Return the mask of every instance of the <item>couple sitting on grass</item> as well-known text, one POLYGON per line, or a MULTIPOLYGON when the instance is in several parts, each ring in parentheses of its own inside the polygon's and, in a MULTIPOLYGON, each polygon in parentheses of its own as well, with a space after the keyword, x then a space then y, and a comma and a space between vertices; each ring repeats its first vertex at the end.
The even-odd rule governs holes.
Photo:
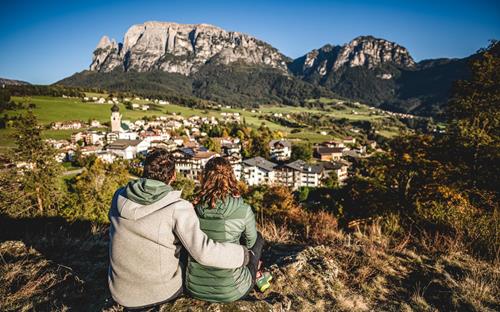
POLYGON ((268 289, 271 274, 260 271, 260 259, 264 241, 256 229, 255 218, 251 208, 241 198, 233 170, 228 161, 220 157, 214 158, 207 162, 203 173, 200 190, 194 202, 195 206, 181 198, 181 191, 175 190, 170 186, 176 177, 174 160, 166 150, 155 150, 148 155, 145 161, 143 178, 133 181, 115 193, 109 214, 111 223, 109 252, 110 262, 108 277, 110 291, 115 301, 129 309, 148 308, 173 300, 185 292, 197 299, 215 302, 230 302, 246 297, 255 286, 261 291, 268 289))

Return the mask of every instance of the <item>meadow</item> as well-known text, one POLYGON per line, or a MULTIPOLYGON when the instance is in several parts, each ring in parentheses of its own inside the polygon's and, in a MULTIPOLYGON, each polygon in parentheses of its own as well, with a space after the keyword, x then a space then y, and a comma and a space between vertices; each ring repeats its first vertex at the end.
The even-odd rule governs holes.
MULTIPOLYGON (((271 105, 265 105, 253 112, 249 109, 233 108, 207 109, 197 109, 174 104, 160 105, 154 105, 155 109, 146 111, 126 109, 124 104, 118 104, 124 120, 134 121, 147 116, 158 116, 175 113, 187 117, 194 115, 205 116, 213 116, 220 118, 222 112, 240 113, 248 125, 256 128, 263 124, 267 126, 272 130, 280 130, 286 137, 307 140, 314 143, 335 138, 329 135, 322 135, 315 130, 305 128, 296 133, 290 133, 293 129, 262 118, 265 114, 276 113, 287 114, 305 112, 329 115, 339 119, 345 118, 352 121, 361 120, 371 120, 385 117, 381 115, 374 115, 368 106, 360 105, 356 108, 332 109, 335 104, 334 100, 328 99, 322 99, 323 103, 330 105, 327 110, 313 109, 298 107, 271 105)), ((37 116, 41 124, 46 125, 57 121, 76 120, 87 121, 94 118, 102 123, 109 121, 111 104, 100 104, 89 102, 84 102, 78 98, 68 98, 44 96, 35 96, 31 97, 12 97, 12 100, 18 103, 32 103, 36 105, 34 112, 37 116)), ((60 139, 68 139, 74 130, 45 130, 42 135, 47 138, 60 139)), ((0 150, 14 146, 11 137, 12 129, 0 129, 0 150)), ((25 113, 24 109, 14 111, 7 111, 7 115, 11 116, 25 113)), ((398 133, 394 130, 382 132, 386 136, 393 136, 398 133)), ((87 96, 108 96, 105 94, 91 93, 87 96)), ((143 104, 148 102, 143 100, 137 101, 132 102, 143 104)))

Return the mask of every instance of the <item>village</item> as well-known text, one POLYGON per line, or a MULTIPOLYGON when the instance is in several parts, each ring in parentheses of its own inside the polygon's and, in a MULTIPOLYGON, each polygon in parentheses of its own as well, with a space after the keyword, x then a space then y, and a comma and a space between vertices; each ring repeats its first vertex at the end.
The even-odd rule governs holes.
POLYGON ((52 123, 52 129, 70 129, 77 130, 71 136, 71 140, 59 140, 49 139, 48 142, 59 151, 56 159, 61 162, 73 160, 77 152, 84 157, 92 155, 107 163, 111 163, 118 159, 132 160, 145 155, 152 149, 161 148, 170 151, 176 160, 176 171, 189 179, 197 180, 207 161, 214 157, 221 156, 227 158, 233 166, 236 177, 251 186, 265 184, 284 185, 296 190, 302 187, 321 187, 327 178, 334 176, 339 186, 346 180, 351 163, 349 160, 368 156, 367 150, 373 151, 377 146, 376 142, 370 141, 364 145, 359 144, 354 137, 346 137, 341 140, 327 141, 313 146, 314 158, 311 162, 300 159, 292 160, 292 147, 296 140, 286 139, 276 139, 269 142, 269 159, 258 156, 244 159, 241 152, 243 142, 238 138, 228 136, 210 138, 220 147, 220 151, 210 150, 201 144, 208 134, 199 130, 205 126, 215 126, 221 123, 241 123, 240 113, 221 113, 221 119, 195 115, 188 117, 174 114, 156 117, 152 120, 139 119, 133 122, 122 119, 119 106, 111 100, 110 130, 94 119, 86 123, 76 120, 52 123), (106 130, 91 130, 97 128, 106 130))

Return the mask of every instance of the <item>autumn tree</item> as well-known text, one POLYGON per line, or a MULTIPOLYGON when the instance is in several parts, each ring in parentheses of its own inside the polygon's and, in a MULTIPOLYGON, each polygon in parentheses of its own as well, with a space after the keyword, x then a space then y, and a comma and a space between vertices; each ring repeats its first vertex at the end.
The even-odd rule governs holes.
POLYGON ((457 82, 454 87, 452 97, 447 107, 447 116, 449 120, 448 132, 441 142, 443 153, 453 165, 456 180, 468 188, 497 193, 500 182, 500 168, 498 164, 500 156, 500 42, 494 41, 479 57, 471 63, 472 75, 470 79, 457 82))
POLYGON ((465 237, 464 241, 472 247, 495 257, 500 255, 500 241, 498 237, 498 229, 500 225, 500 210, 498 204, 498 190, 500 171, 498 164, 500 160, 500 111, 500 46, 495 41, 490 47, 478 55, 471 63, 472 74, 469 80, 460 81, 456 83, 447 109, 448 121, 446 133, 434 136, 418 134, 396 138, 390 142, 388 152, 361 161, 344 188, 345 217, 349 219, 364 218, 397 214, 402 222, 410 227, 423 225, 428 229, 442 229, 449 235, 465 237))

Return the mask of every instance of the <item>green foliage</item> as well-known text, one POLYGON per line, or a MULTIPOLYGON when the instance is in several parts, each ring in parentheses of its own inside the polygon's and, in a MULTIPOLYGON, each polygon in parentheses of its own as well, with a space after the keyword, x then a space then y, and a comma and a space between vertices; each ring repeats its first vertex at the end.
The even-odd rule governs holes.
POLYGON ((328 174, 328 175, 323 181, 323 185, 328 188, 338 188, 339 186, 339 184, 338 177, 336 172, 332 171, 332 172, 328 174))
POLYGON ((318 98, 322 96, 334 97, 333 93, 322 87, 313 85, 296 78, 284 75, 281 71, 266 66, 249 66, 241 64, 225 65, 207 64, 197 73, 189 77, 184 75, 157 71, 144 73, 115 71, 108 73, 102 73, 85 71, 59 81, 58 84, 75 87, 95 87, 124 92, 133 92, 141 96, 162 98, 191 107, 200 107, 210 105, 214 101, 222 104, 243 107, 256 106, 260 104, 279 103, 298 105, 308 98, 318 98))
POLYGON ((64 214, 68 219, 82 219, 100 222, 108 222, 108 212, 114 194, 117 189, 124 186, 129 180, 128 168, 124 162, 115 162, 112 164, 105 164, 99 159, 95 159, 95 161, 88 163, 83 172, 69 181, 70 197, 72 200, 70 205, 65 209, 64 214))
POLYGON ((297 199, 299 202, 303 202, 307 201, 307 200, 309 196, 310 191, 309 187, 300 187, 298 191, 297 192, 297 199))
POLYGON ((313 155, 313 151, 311 143, 307 142, 308 143, 293 144, 292 148, 291 159, 292 160, 303 160, 307 162, 311 159, 313 155))
POLYGON ((218 141, 215 140, 209 137, 210 138, 207 138, 203 144, 205 147, 211 151, 213 151, 219 153, 221 152, 221 147, 218 141))
POLYGON ((249 139, 243 147, 242 155, 245 157, 255 157, 259 156, 265 158, 269 158, 269 154, 270 150, 269 148, 269 144, 272 139, 278 138, 278 133, 272 132, 269 128, 262 124, 257 130, 254 129, 250 131, 249 139))
POLYGON ((10 93, 9 89, 4 88, 0 88, 0 104, 2 104, 2 105, 10 102, 11 97, 11 93, 10 93))
POLYGON ((184 176, 180 174, 176 174, 176 178, 172 184, 172 187, 177 190, 181 190, 182 192, 181 197, 187 200, 193 200, 194 198, 196 185, 194 181, 191 179, 189 179, 184 176))
POLYGON ((50 215, 55 214, 63 198, 62 188, 59 178, 62 171, 62 166, 55 160, 56 152, 41 138, 41 129, 34 115, 30 110, 26 115, 19 117, 14 125, 15 132, 13 136, 16 146, 9 158, 17 162, 22 165, 19 169, 15 167, 4 171, 0 175, 1 182, 0 189, 0 200, 2 204, 1 211, 14 216, 33 216, 50 215))
POLYGON ((9 85, 5 87, 7 88, 12 96, 33 96, 37 95, 50 96, 54 96, 59 97, 63 95, 74 97, 84 97, 85 95, 83 89, 77 88, 72 88, 63 86, 43 85, 9 85))

